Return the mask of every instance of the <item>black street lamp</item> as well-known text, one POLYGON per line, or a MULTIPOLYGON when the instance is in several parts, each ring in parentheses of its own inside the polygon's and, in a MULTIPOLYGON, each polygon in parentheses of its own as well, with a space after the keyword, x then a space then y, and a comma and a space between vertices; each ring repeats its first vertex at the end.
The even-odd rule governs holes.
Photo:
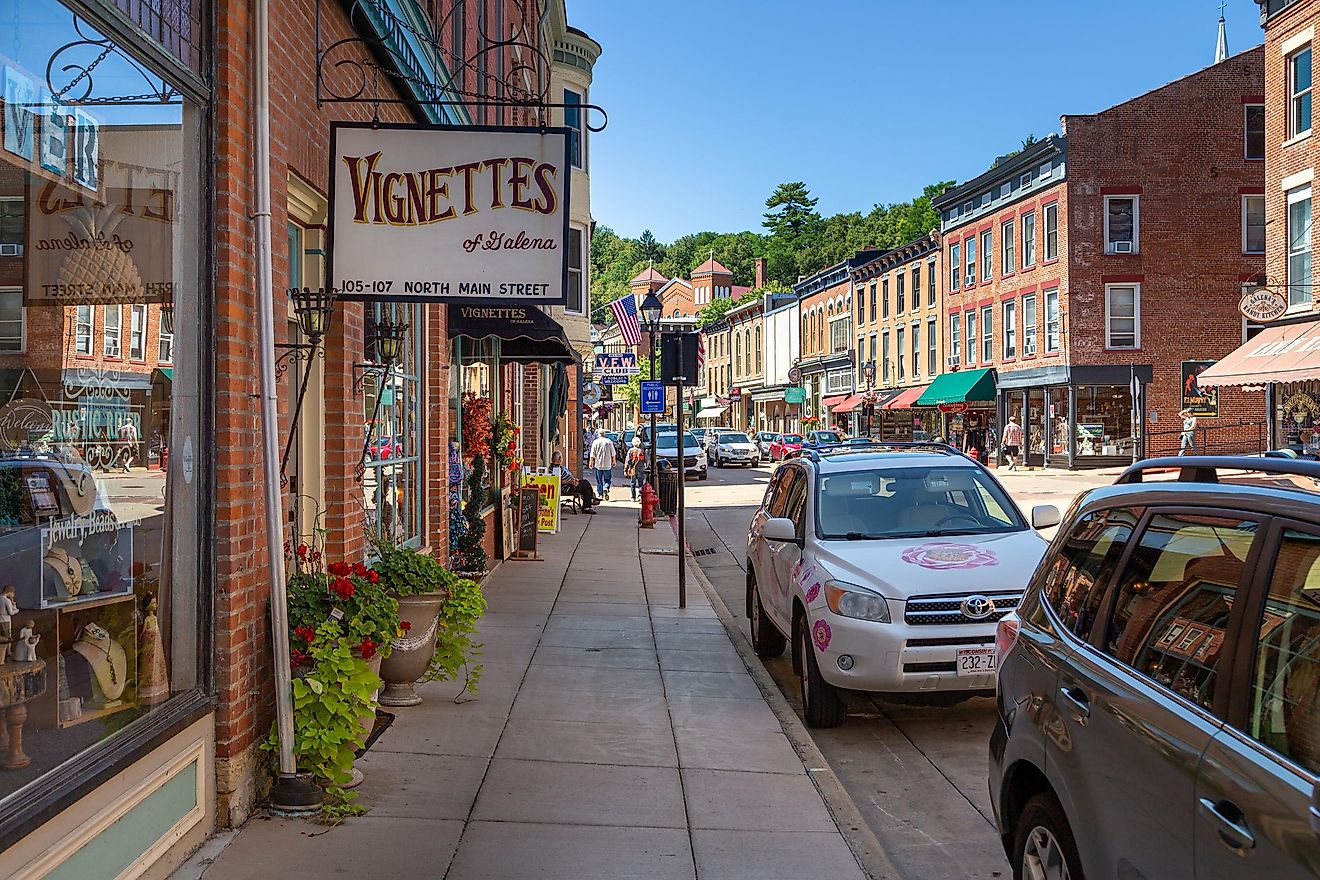
MULTIPOLYGON (((378 362, 371 364, 358 364, 354 367, 364 371, 360 380, 361 388, 365 390, 365 381, 367 373, 378 374, 382 383, 387 380, 394 366, 400 360, 409 324, 387 319, 376 322, 373 335, 374 351, 378 362)), ((361 482, 365 474, 366 461, 370 450, 372 432, 377 423, 381 406, 384 397, 381 386, 376 388, 376 399, 371 419, 368 423, 362 452, 356 471, 356 479, 361 482)))
MULTIPOLYGON (((285 374, 293 363, 305 358, 306 362, 290 420, 289 433, 281 460, 280 468, 282 479, 290 455, 306 392, 315 361, 318 357, 324 359, 325 353, 320 344, 328 332, 334 314, 335 294, 334 289, 301 287, 287 289, 287 294, 292 301, 301 336, 306 341, 280 344, 275 347, 287 350, 276 360, 275 375, 277 380, 285 374)), ((171 302, 161 305, 161 327, 166 332, 173 333, 174 308, 171 302)))
POLYGON ((866 417, 866 437, 871 437, 871 423, 874 407, 872 392, 876 369, 874 360, 870 359, 863 366, 863 376, 866 383, 866 394, 864 400, 864 405, 866 417))
MULTIPOLYGON (((663 303, 654 291, 648 291, 639 308, 643 326, 648 335, 648 356, 651 366, 651 379, 655 379, 655 337, 660 329, 660 323, 663 310, 663 303)), ((653 489, 658 493, 659 485, 656 473, 656 413, 650 414, 649 454, 649 477, 653 489)))

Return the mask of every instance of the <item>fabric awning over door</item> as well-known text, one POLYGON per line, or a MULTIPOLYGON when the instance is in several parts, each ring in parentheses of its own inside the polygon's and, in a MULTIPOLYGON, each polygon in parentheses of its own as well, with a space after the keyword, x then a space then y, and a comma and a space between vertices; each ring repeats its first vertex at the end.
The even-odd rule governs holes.
POLYGON ((851 412, 863 403, 865 396, 864 394, 856 394, 848 397, 832 409, 832 414, 842 414, 851 412))
POLYGON ((909 409, 916 405, 918 400, 930 386, 922 385, 904 389, 892 398, 884 403, 882 409, 909 409))
POLYGON ((993 368, 974 369, 940 374, 919 398, 916 405, 923 406, 935 406, 952 403, 994 400, 996 388, 993 368))
POLYGON ((1320 379, 1320 320, 1302 323, 1269 327, 1196 377, 1200 385, 1209 387, 1291 382, 1320 379))
POLYGON ((475 339, 491 336, 501 339, 500 360, 524 363, 551 363, 574 364, 577 360, 562 327, 543 311, 531 306, 490 306, 450 305, 448 309, 448 331, 450 337, 464 336, 475 339))
POLYGON ((850 395, 835 395, 822 398, 821 405, 828 408, 833 408, 847 400, 850 395))

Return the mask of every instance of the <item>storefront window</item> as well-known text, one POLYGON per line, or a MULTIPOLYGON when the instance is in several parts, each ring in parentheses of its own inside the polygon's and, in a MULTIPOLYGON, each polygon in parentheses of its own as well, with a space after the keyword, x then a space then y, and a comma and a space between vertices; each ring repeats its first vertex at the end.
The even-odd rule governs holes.
POLYGON ((1051 426, 1050 433, 1050 454, 1057 456, 1063 456, 1068 454, 1069 441, 1069 395, 1067 386, 1056 386, 1048 389, 1049 401, 1049 418, 1051 426))
POLYGON ((158 81, 144 83, 144 67, 55 0, 9 3, 0 66, 3 71, 3 142, 0 146, 0 195, 9 221, 21 214, 22 240, 0 251, 0 569, 0 708, 26 711, 18 752, 13 728, 0 773, 0 799, 27 798, 53 769, 81 759, 89 769, 106 740, 146 724, 173 697, 199 686, 199 492, 208 443, 199 433, 201 192, 203 113, 158 81), (161 339, 178 336, 184 355, 161 366, 161 339), (154 90, 166 98, 133 98, 154 90))
POLYGON ((1320 384, 1309 382, 1276 385, 1275 441, 1281 445, 1305 451, 1311 454, 1320 454, 1320 384))
POLYGON ((399 545, 420 546, 422 539, 422 491, 420 471, 421 443, 419 415, 421 366, 423 362, 423 318, 420 307, 401 304, 372 305, 367 327, 368 350, 365 354, 368 362, 377 362, 376 352, 370 350, 373 328, 379 321, 391 321, 408 325, 398 361, 387 374, 369 374, 365 383, 365 416, 369 437, 363 482, 364 507, 369 531, 377 537, 399 545))
MULTIPOLYGON (((478 447, 482 453, 482 487, 488 490, 494 486, 493 462, 489 453, 489 437, 494 416, 494 399, 498 391, 499 340, 493 337, 474 339, 459 337, 452 341, 450 413, 450 434, 451 450, 462 464, 463 475, 461 488, 454 484, 458 473, 450 473, 451 492, 457 490, 461 499, 466 502, 470 490, 469 479, 473 471, 473 463, 478 447)), ((555 448, 564 448, 564 437, 551 437, 555 448)), ((573 462, 564 462, 568 466, 573 467, 573 462)))
POLYGON ((1133 407, 1130 386, 1117 385, 1113 386, 1076 386, 1076 453, 1077 457, 1096 456, 1131 456, 1133 451, 1132 427, 1133 407))

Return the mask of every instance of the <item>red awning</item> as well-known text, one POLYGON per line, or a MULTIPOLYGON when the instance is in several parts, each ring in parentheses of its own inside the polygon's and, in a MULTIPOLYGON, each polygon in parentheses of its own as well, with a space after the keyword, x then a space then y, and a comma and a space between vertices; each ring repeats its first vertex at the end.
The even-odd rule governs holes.
POLYGON ((865 396, 864 394, 856 394, 846 398, 843 402, 839 404, 832 409, 832 414, 841 414, 851 412, 863 403, 865 396))
POLYGON ((908 409, 912 408, 916 401, 929 386, 923 385, 907 389, 903 391, 883 406, 884 409, 908 409))
POLYGON ((1320 322, 1312 322, 1269 327, 1197 376, 1198 384, 1209 387, 1288 382, 1320 379, 1320 322))
POLYGON ((830 408, 834 407, 848 399, 849 395, 848 394, 825 397, 821 400, 821 405, 824 407, 830 408))

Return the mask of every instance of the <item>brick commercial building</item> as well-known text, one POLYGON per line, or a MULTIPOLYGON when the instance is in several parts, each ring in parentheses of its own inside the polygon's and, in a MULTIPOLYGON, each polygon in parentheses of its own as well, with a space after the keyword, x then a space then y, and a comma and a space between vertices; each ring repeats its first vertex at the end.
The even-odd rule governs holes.
POLYGON ((844 430, 849 419, 848 412, 833 418, 830 409, 845 402, 856 390, 855 376, 860 355, 854 348, 852 308, 853 300, 851 269, 875 257, 877 251, 865 251, 799 281, 792 287, 799 301, 800 337, 796 366, 800 373, 800 384, 807 390, 801 412, 803 418, 819 419, 821 427, 838 427, 844 430))
POLYGON ((1206 380, 1228 393, 1239 388, 1265 386, 1264 399, 1256 411, 1266 419, 1269 445, 1314 454, 1320 453, 1320 359, 1314 339, 1320 334, 1313 257, 1313 186, 1320 147, 1313 136, 1312 75, 1313 48, 1320 25, 1320 3, 1315 0, 1261 0, 1261 22, 1266 36, 1263 50, 1264 88, 1254 112, 1253 151, 1264 159, 1265 172, 1261 239, 1266 258, 1264 274, 1244 287, 1242 309, 1247 329, 1242 347, 1206 372, 1206 380))
MULTIPOLYGON (((289 439, 281 503, 287 541, 322 544, 328 560, 361 561, 377 538, 416 546, 449 561, 452 502, 466 490, 451 475, 470 472, 474 457, 461 432, 466 406, 484 399, 522 428, 517 457, 535 465, 562 445, 576 458, 578 358, 590 349, 585 322, 589 234, 587 94, 599 45, 567 24, 563 2, 270 1, 272 292, 258 290, 255 68, 258 42, 249 5, 175 2, 169 15, 131 0, 35 0, 15 7, 13 39, 0 52, 3 106, 0 174, 0 533, 23 627, 32 629, 36 660, 0 658, 0 699, 9 732, 0 748, 0 876, 166 876, 212 829, 242 823, 262 796, 270 761, 259 745, 271 729, 274 690, 259 415, 258 296, 275 296, 281 445, 289 439), (327 287, 332 122, 565 126, 573 197, 568 215, 566 304, 526 318, 538 331, 464 324, 458 308, 423 302, 333 302, 326 334, 285 290, 327 287), (354 94, 353 68, 335 66, 342 58, 375 64, 363 102, 323 100, 354 94), (318 77, 317 49, 343 39, 337 52, 318 77), (401 334, 399 356, 386 364, 390 328, 401 334), (494 34, 519 36, 521 46, 497 45, 494 34), (396 15, 410 21, 404 40, 396 15)), ((485 548, 492 561, 505 555, 497 503, 513 476, 491 467, 485 548)))
POLYGON ((938 410, 915 405, 920 393, 944 369, 943 320, 943 279, 940 241, 937 232, 884 252, 852 269, 857 359, 857 393, 834 408, 834 414, 851 413, 853 433, 900 440, 929 439, 940 432, 938 410))
POLYGON ((1264 88, 1263 54, 1257 47, 1098 114, 1063 116, 1063 131, 996 163, 989 171, 937 198, 947 262, 944 329, 949 363, 964 375, 942 375, 921 402, 951 404, 988 395, 994 375, 997 431, 1013 416, 1024 426, 1027 464, 1084 468, 1131 461, 1134 455, 1178 451, 1183 406, 1200 411, 1198 441, 1221 451, 1259 446, 1260 394, 1229 389, 1215 397, 1199 393, 1194 376, 1241 343, 1245 330, 1237 306, 1242 282, 1263 271, 1261 207, 1265 175, 1253 129, 1264 88))

